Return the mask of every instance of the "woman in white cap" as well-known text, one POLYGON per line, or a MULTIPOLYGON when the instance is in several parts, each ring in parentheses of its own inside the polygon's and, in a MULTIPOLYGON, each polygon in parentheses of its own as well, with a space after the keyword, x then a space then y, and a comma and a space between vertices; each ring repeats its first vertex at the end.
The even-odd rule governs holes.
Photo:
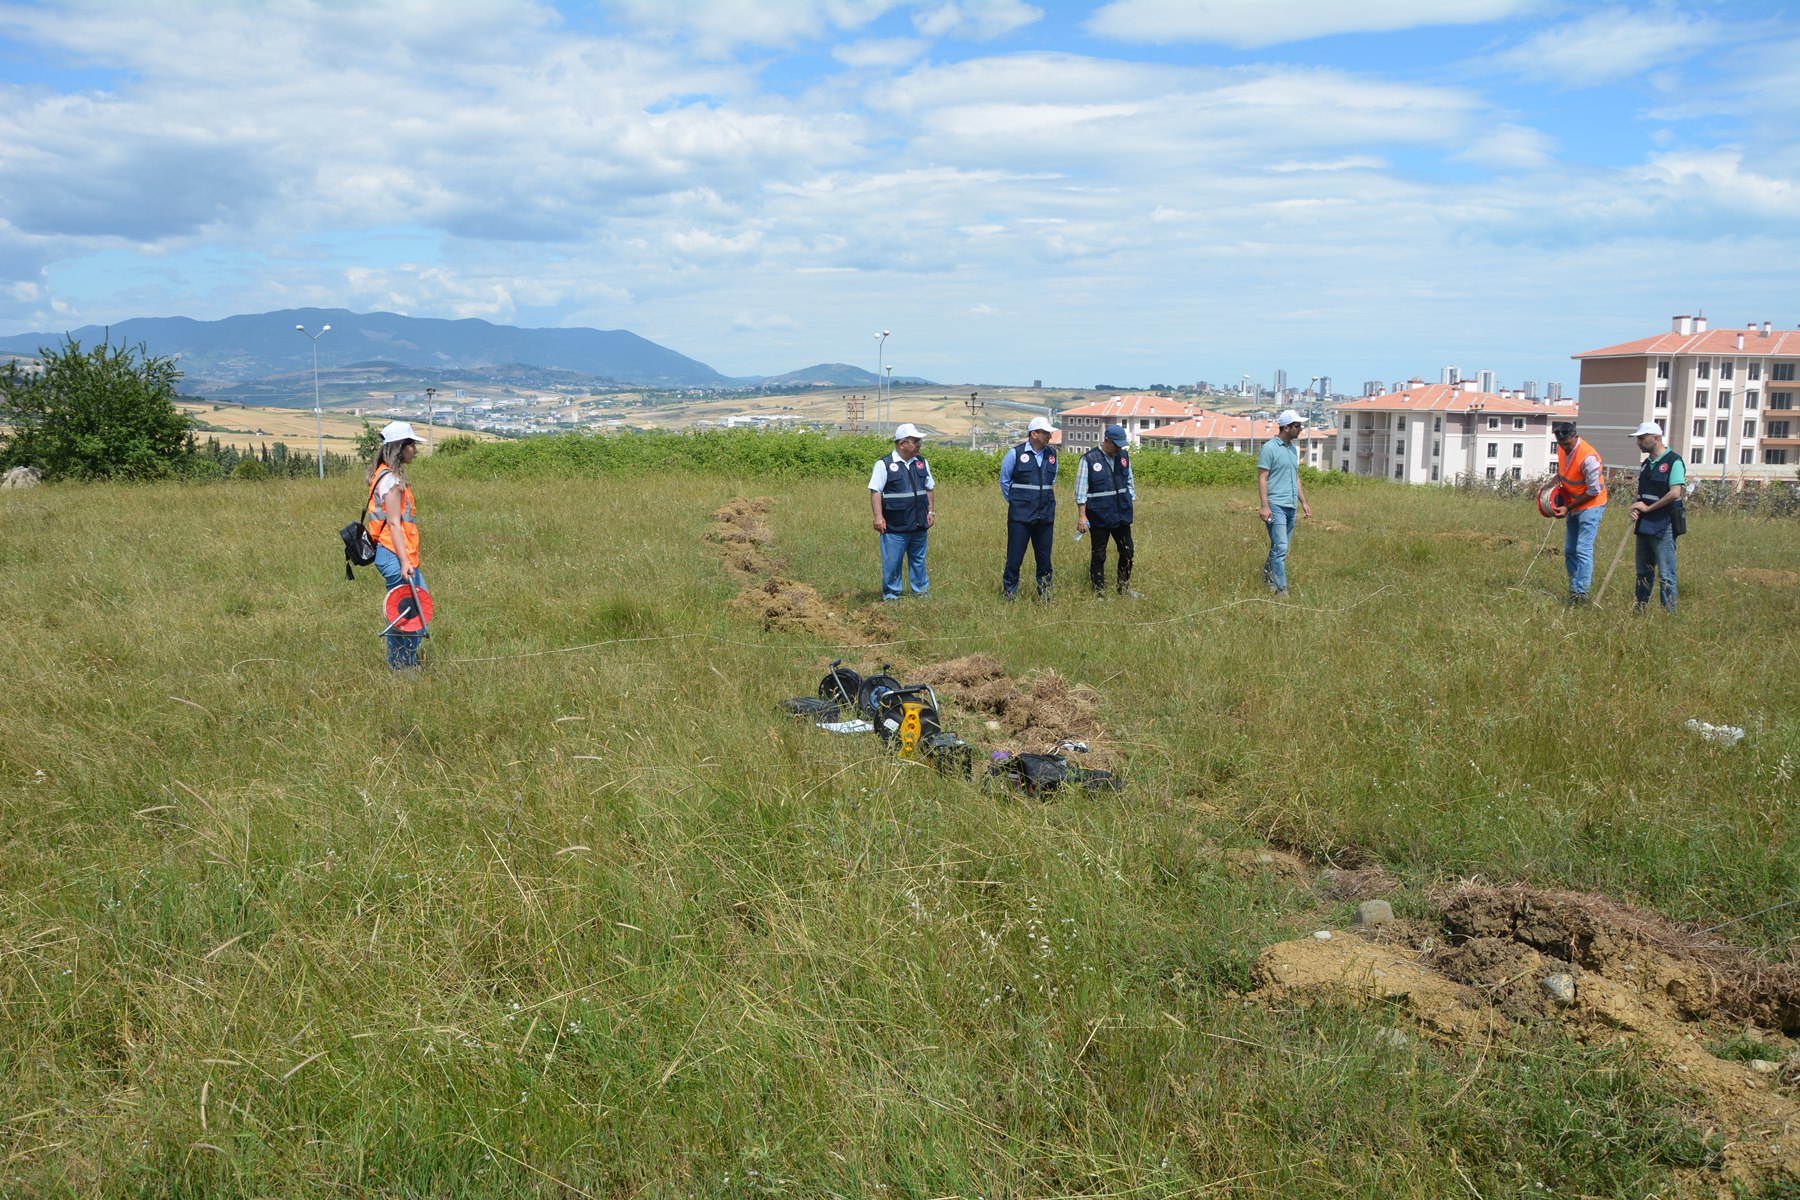
MULTIPOLYGON (((421 591, 427 590, 419 568, 419 532, 416 524, 413 494, 404 470, 416 455, 416 436, 409 422, 395 421, 382 427, 381 444, 368 472, 370 535, 377 545, 374 564, 390 590, 404 582, 421 591)), ((395 669, 418 667, 418 652, 422 636, 390 631, 387 636, 388 664, 395 669)))

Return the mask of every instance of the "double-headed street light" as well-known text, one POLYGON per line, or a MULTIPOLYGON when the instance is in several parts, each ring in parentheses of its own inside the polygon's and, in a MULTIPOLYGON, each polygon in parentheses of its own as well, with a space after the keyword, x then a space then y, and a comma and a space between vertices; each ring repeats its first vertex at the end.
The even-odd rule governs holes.
POLYGON ((884 329, 874 335, 878 341, 878 359, 877 382, 878 391, 877 404, 877 423, 885 423, 886 418, 884 407, 885 398, 883 391, 883 370, 885 341, 890 335, 890 330, 884 329))
POLYGON ((322 427, 322 409, 320 397, 317 351, 317 339, 332 328, 326 323, 317 334, 309 333, 303 324, 297 324, 296 329, 311 340, 313 355, 313 373, 315 388, 315 412, 317 435, 317 457, 319 477, 323 481, 324 473, 322 427))

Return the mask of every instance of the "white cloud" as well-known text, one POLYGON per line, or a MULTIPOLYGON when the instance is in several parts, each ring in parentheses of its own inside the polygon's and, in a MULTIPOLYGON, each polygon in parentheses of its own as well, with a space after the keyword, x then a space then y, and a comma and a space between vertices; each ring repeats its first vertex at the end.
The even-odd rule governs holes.
POLYGON ((1505 124, 1480 137, 1455 158, 1499 170, 1536 170, 1550 165, 1556 141, 1539 130, 1513 124, 1505 124))
POLYGON ((1020 0, 953 0, 917 11, 912 18, 921 35, 931 38, 955 37, 983 41, 998 38, 1042 19, 1043 10, 1020 0))
POLYGON ((1519 45, 1494 57, 1494 63, 1527 79, 1574 87, 1594 86, 1641 75, 1667 63, 1683 60, 1721 41, 1724 31, 1715 21, 1671 11, 1640 12, 1621 6, 1594 12, 1575 21, 1545 29, 1519 45))
POLYGON ((1543 7, 1544 0, 1347 0, 1144 0, 1113 0, 1096 11, 1086 24, 1093 34, 1118 40, 1161 44, 1186 41, 1214 42, 1241 48, 1256 48, 1346 33, 1389 32, 1417 27, 1484 23, 1512 18, 1543 7))
POLYGON ((858 30, 895 6, 900 0, 672 0, 603 0, 603 4, 631 26, 660 34, 688 37, 708 55, 725 54, 734 46, 779 47, 837 32, 858 30))
POLYGON ((855 68, 896 68, 910 64, 923 55, 929 47, 929 43, 921 39, 899 38, 863 39, 832 48, 832 56, 846 65, 855 68))
POLYGON ((1386 160, 1377 156, 1367 155, 1347 155, 1335 159, 1306 161, 1290 160, 1269 165, 1266 169, 1279 173, 1315 172, 1361 170, 1380 170, 1387 166, 1386 160))

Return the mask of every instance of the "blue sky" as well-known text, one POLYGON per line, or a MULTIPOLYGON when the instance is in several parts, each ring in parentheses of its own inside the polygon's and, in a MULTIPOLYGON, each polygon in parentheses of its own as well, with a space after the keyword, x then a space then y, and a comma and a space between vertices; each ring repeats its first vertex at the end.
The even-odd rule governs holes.
POLYGON ((299 305, 632 330, 733 374, 773 373, 824 360, 874 366, 876 329, 898 371, 944 381, 1144 384, 1331 374, 1340 391, 1457 366, 1498 371, 1502 383, 1575 379, 1568 354, 1665 329, 1670 314, 1702 310, 1716 323, 1800 322, 1800 11, 1788 4, 1526 0, 917 0, 605 0, 599 3, 173 2, 0 3, 0 334, 177 314, 204 319, 299 305))

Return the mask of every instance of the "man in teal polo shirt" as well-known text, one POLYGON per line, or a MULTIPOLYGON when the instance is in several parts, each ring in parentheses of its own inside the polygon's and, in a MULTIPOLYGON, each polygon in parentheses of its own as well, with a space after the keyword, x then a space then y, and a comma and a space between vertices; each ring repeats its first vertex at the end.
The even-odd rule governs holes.
POLYGON ((1297 511, 1310 519, 1311 513, 1298 473, 1299 457, 1294 443, 1303 429, 1303 419, 1297 411, 1290 409, 1282 412, 1277 420, 1277 435, 1263 444, 1258 461, 1259 513, 1267 528, 1270 541, 1270 550, 1262 576, 1276 597, 1286 598, 1288 589, 1285 565, 1297 511))

